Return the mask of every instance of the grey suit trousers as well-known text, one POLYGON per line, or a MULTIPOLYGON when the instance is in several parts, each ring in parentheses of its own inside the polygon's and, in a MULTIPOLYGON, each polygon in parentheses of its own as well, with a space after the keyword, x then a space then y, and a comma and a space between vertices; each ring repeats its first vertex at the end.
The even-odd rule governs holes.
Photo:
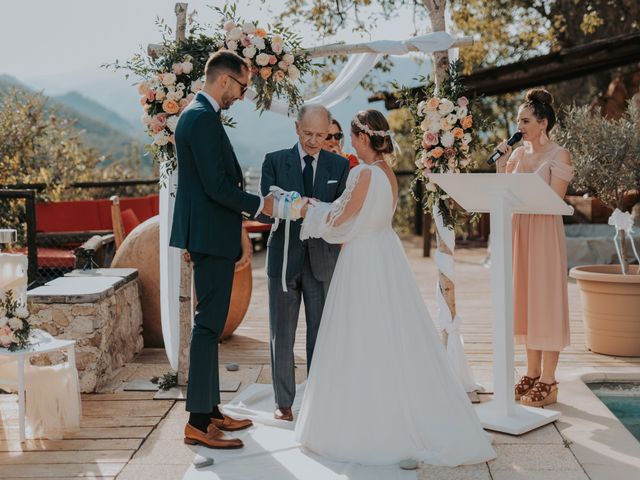
POLYGON ((304 301, 307 330, 306 339, 307 370, 309 371, 324 305, 330 283, 317 280, 312 272, 308 250, 305 245, 304 261, 302 270, 286 281, 288 292, 283 291, 280 276, 268 278, 270 320, 270 343, 272 379, 277 407, 291 407, 294 401, 296 384, 295 379, 294 360, 294 346, 301 300, 304 301))

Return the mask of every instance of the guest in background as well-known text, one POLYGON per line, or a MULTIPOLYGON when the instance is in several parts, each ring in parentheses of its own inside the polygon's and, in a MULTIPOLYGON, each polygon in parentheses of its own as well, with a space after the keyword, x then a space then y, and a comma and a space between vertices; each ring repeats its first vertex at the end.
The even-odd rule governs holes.
MULTIPOLYGON (((513 273, 514 329, 516 343, 527 345, 527 374, 523 376, 515 387, 515 399, 529 406, 540 406, 556 403, 558 388, 555 374, 560 351, 570 344, 567 283, 567 263, 563 222, 560 215, 544 215, 514 214, 513 219, 513 273)), ((573 174, 570 152, 550 140, 548 135, 556 121, 552 95, 544 89, 534 89, 528 91, 518 113, 518 127, 523 136, 524 145, 513 150, 505 141, 497 147, 503 154, 496 163, 497 173, 535 173, 548 183, 557 195, 563 199, 573 174)))
POLYGON ((349 160, 349 168, 351 169, 358 165, 359 161, 355 155, 343 152, 344 142, 344 135, 341 126, 337 120, 332 119, 329 132, 323 145, 322 149, 341 155, 349 160))

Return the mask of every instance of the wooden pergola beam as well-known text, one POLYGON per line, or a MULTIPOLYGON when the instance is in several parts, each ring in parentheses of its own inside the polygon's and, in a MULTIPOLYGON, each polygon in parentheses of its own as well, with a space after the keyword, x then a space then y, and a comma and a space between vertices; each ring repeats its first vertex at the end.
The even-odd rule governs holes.
MULTIPOLYGON (((479 70, 462 78, 465 85, 465 95, 470 96, 484 95, 489 96, 519 91, 536 86, 551 84, 584 76, 622 66, 640 62, 640 34, 628 34, 597 41, 511 64, 479 70)), ((387 109, 398 108, 396 95, 392 92, 378 92, 369 98, 369 102, 384 101, 387 109)), ((416 87, 415 91, 420 92, 422 88, 416 87)))

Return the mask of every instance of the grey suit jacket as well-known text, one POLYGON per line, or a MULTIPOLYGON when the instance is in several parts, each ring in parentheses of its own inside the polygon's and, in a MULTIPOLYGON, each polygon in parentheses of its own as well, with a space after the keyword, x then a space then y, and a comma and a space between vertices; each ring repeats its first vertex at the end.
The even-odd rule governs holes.
MULTIPOLYGON (((302 166, 297 144, 292 148, 269 153, 265 157, 262 168, 261 189, 263 196, 268 194, 270 186, 275 185, 286 191, 303 192, 302 166)), ((321 149, 318 159, 314 181, 313 197, 323 202, 334 202, 345 190, 349 169, 348 160, 341 156, 321 149)), ((307 243, 313 275, 320 281, 330 281, 340 250, 340 245, 329 244, 321 239, 308 239, 307 243)), ((286 276, 287 281, 302 270, 304 259, 304 247, 300 237, 300 230, 302 223, 302 219, 290 223, 289 252, 286 276)), ((270 234, 268 242, 268 256, 267 273, 269 277, 281 277, 283 263, 285 222, 281 222, 276 231, 270 234)))

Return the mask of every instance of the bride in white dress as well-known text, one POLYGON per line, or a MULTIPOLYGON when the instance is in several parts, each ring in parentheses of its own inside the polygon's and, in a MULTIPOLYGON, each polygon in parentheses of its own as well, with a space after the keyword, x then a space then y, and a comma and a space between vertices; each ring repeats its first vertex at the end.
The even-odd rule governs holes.
POLYGON ((394 174, 384 158, 393 151, 388 123, 380 111, 360 111, 351 122, 352 143, 362 163, 351 171, 344 195, 334 203, 305 207, 301 238, 320 237, 329 242, 343 244, 327 297, 313 359, 295 431, 297 440, 308 450, 332 459, 371 465, 393 464, 406 459, 420 460, 430 464, 449 466, 484 462, 496 457, 488 435, 484 432, 464 390, 455 377, 422 298, 400 241, 392 228, 392 219, 397 201, 398 189, 394 174))

